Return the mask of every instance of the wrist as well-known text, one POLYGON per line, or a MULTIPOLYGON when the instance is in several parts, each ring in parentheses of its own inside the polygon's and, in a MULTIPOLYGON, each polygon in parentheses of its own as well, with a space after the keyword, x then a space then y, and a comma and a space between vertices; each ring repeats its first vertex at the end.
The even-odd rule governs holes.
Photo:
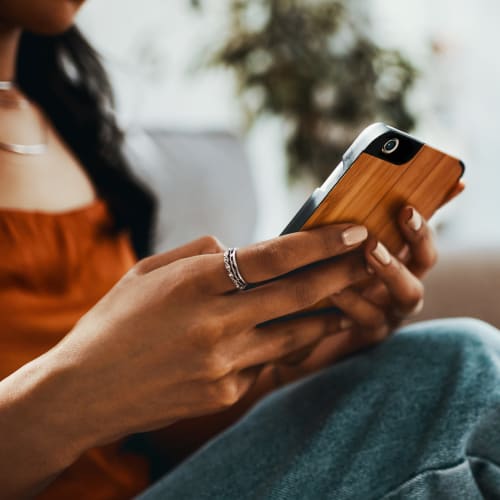
POLYGON ((70 465, 87 449, 93 446, 95 439, 95 432, 87 423, 78 392, 75 392, 75 370, 63 361, 56 350, 52 350, 22 367, 0 383, 0 425, 3 434, 12 436, 13 447, 8 446, 6 450, 21 462, 19 466, 24 467, 23 461, 31 460, 31 468, 48 477, 58 473, 70 465), (28 450, 29 457, 22 456, 24 450, 28 450))
POLYGON ((1 445, 0 464, 0 481, 2 498, 16 498, 34 495, 42 489, 55 477, 74 462, 87 449, 91 447, 95 441, 96 432, 89 426, 83 399, 75 389, 75 372, 54 349, 24 366, 0 382, 0 441, 1 445))

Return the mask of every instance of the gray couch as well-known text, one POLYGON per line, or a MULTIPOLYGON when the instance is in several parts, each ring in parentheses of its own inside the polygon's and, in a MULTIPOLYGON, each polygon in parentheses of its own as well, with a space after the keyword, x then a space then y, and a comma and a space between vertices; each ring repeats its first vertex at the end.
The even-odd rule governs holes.
MULTIPOLYGON (((150 130, 146 132, 138 129, 127 132, 127 151, 137 176, 152 188, 160 203, 155 242, 156 252, 169 249, 206 234, 213 234, 229 245, 240 246, 251 242, 257 218, 257 204, 251 173, 242 147, 238 139, 228 133, 186 133, 161 130, 150 130)), ((442 254, 436 267, 426 280, 426 304, 423 311, 416 319, 424 319, 455 316, 470 316, 482 319, 500 327, 500 249, 472 249, 467 251, 442 254)))

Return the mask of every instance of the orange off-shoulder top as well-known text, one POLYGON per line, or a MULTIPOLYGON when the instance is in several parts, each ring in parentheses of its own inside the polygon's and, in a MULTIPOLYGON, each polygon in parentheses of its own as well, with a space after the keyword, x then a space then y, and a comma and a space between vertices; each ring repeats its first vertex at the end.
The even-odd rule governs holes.
MULTIPOLYGON (((13 209, 0 209, 0 380, 31 360, 47 351, 62 339, 72 328, 79 318, 95 304, 136 261, 127 234, 113 234, 107 230, 112 219, 104 201, 98 200, 88 206, 62 213, 35 212, 13 209)), ((39 497, 45 499, 79 499, 106 500, 130 498, 147 487, 149 480, 149 467, 145 458, 124 449, 122 441, 103 447, 89 450, 75 463, 60 475, 39 497)))

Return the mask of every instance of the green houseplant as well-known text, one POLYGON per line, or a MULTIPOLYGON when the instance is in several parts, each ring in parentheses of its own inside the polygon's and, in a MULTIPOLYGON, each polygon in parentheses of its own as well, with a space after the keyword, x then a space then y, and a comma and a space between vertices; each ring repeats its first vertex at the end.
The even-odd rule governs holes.
POLYGON ((358 3, 346 0, 228 0, 230 11, 230 30, 226 40, 211 61, 231 68, 236 73, 238 89, 250 125, 263 114, 277 115, 285 120, 287 133, 286 145, 290 178, 306 173, 320 179, 326 178, 332 167, 332 158, 339 158, 356 134, 369 123, 380 120, 406 130, 413 128, 415 120, 405 103, 406 96, 416 76, 415 67, 396 50, 389 50, 380 47, 366 35, 366 22, 357 10, 358 3))

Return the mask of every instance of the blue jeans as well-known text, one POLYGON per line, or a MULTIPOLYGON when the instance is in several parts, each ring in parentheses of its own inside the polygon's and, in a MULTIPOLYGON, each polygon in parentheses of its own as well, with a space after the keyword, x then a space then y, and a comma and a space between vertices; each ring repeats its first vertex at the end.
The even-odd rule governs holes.
POLYGON ((500 498, 500 331, 479 321, 468 319, 451 319, 417 324, 405 328, 381 345, 340 362, 330 368, 275 392, 258 403, 244 418, 210 442, 141 495, 140 500, 173 499, 315 499, 453 499, 500 498))

